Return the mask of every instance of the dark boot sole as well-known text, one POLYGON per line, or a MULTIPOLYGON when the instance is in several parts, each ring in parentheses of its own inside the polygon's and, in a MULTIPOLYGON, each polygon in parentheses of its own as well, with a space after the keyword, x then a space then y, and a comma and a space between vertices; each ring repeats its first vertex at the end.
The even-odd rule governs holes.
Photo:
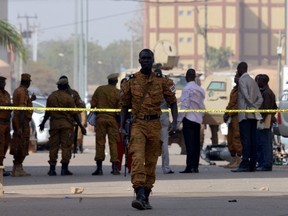
POLYGON ((103 172, 95 172, 90 175, 96 176, 94 175, 102 176, 103 174, 103 172))
POLYGON ((47 174, 50 176, 57 176, 57 173, 55 172, 50 172, 50 170, 47 174))
POLYGON ((133 200, 135 201, 132 201, 132 207, 137 209, 140 210, 145 210, 146 209, 143 203, 137 200, 133 200))

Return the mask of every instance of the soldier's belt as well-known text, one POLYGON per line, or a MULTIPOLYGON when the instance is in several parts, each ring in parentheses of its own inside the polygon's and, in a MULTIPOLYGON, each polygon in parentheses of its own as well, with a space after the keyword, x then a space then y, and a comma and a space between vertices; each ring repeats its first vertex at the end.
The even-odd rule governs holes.
POLYGON ((0 123, 9 123, 10 121, 10 119, 0 118, 0 123))
POLYGON ((153 115, 145 115, 141 117, 137 117, 136 119, 145 120, 150 121, 148 120, 153 120, 160 119, 160 116, 157 114, 153 115))

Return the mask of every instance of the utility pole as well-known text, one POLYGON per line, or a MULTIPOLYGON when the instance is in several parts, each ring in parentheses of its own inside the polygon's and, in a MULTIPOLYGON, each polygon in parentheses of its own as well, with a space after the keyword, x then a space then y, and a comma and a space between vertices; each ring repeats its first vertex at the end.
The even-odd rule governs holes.
POLYGON ((78 0, 75 0, 74 2, 75 12, 74 10, 75 20, 74 39, 74 53, 73 51, 74 57, 73 75, 73 85, 74 89, 79 89, 78 77, 79 69, 79 60, 78 62, 79 56, 79 39, 78 21, 78 0))
POLYGON ((32 60, 35 62, 37 62, 38 52, 38 27, 37 25, 33 25, 32 28, 33 28, 32 43, 32 60))
POLYGON ((285 26, 286 24, 286 38, 285 36, 286 40, 286 44, 285 42, 286 46, 285 55, 286 55, 286 59, 285 63, 287 67, 288 65, 288 1, 286 0, 285 11, 286 21, 285 26))
POLYGON ((277 96, 279 97, 277 97, 280 101, 281 93, 281 68, 282 52, 282 36, 283 36, 281 31, 279 31, 278 45, 277 48, 278 64, 277 70, 278 72, 277 76, 278 88, 277 96))
POLYGON ((207 30, 207 25, 208 13, 207 9, 208 10, 207 4, 208 0, 204 0, 204 27, 203 31, 204 41, 204 59, 203 57, 204 61, 203 74, 204 78, 206 77, 207 69, 207 61, 208 47, 207 30))
POLYGON ((75 18, 74 51, 74 60, 73 81, 73 85, 75 89, 77 89, 82 99, 86 100, 85 99, 88 94, 87 87, 87 57, 88 59, 87 51, 88 45, 87 47, 88 33, 88 26, 89 16, 88 12, 89 6, 89 0, 86 0, 86 8, 84 9, 85 5, 84 0, 75 0, 75 18), (84 19, 85 15, 85 11, 86 10, 86 22, 84 19))
POLYGON ((21 34, 23 38, 26 38, 26 46, 28 49, 29 45, 29 39, 31 38, 32 32, 30 29, 30 25, 29 20, 32 19, 36 19, 38 18, 37 15, 32 16, 24 15, 25 16, 18 15, 17 18, 20 19, 25 19, 26 21, 26 27, 25 31, 22 31, 21 34))

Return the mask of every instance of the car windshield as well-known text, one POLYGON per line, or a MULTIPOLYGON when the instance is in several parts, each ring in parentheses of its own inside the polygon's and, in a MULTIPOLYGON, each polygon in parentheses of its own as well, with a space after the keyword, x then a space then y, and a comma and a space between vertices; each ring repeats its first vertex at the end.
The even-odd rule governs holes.
MULTIPOLYGON (((33 101, 32 104, 33 102, 33 107, 37 108, 41 108, 45 107, 45 106, 37 102, 33 101)), ((40 114, 44 113, 46 111, 42 110, 34 110, 33 112, 40 114)))
POLYGON ((288 101, 288 93, 286 92, 282 95, 281 100, 282 101, 288 101))
POLYGON ((212 81, 209 85, 207 89, 208 90, 221 91, 225 91, 226 89, 226 83, 224 82, 218 82, 212 81))

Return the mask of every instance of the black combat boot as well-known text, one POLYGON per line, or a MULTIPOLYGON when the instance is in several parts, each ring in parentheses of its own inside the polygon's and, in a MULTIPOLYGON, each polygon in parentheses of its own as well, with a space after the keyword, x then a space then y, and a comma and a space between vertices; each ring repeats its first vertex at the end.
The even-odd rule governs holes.
POLYGON ((144 189, 145 201, 145 208, 148 209, 152 209, 152 207, 149 202, 149 196, 151 192, 151 189, 144 188, 146 189, 144 189))
POLYGON ((120 173, 117 167, 117 162, 112 162, 112 169, 111 174, 116 175, 120 175, 120 173))
POLYGON ((145 204, 145 196, 144 187, 137 187, 136 189, 135 187, 136 199, 137 200, 133 200, 132 203, 132 207, 137 209, 140 210, 144 210, 146 209, 145 204))
POLYGON ((50 170, 48 171, 48 175, 51 176, 56 176, 57 174, 55 170, 56 165, 55 167, 55 165, 50 165, 50 170))
POLYGON ((73 173, 68 170, 68 163, 62 163, 61 174, 61 176, 69 175, 73 175, 73 173))
POLYGON ((102 161, 98 160, 96 162, 97 167, 96 171, 91 174, 93 175, 103 175, 102 165, 102 161))
POLYGON ((9 171, 5 171, 5 169, 3 169, 3 175, 4 177, 9 176, 10 176, 11 172, 9 171))

